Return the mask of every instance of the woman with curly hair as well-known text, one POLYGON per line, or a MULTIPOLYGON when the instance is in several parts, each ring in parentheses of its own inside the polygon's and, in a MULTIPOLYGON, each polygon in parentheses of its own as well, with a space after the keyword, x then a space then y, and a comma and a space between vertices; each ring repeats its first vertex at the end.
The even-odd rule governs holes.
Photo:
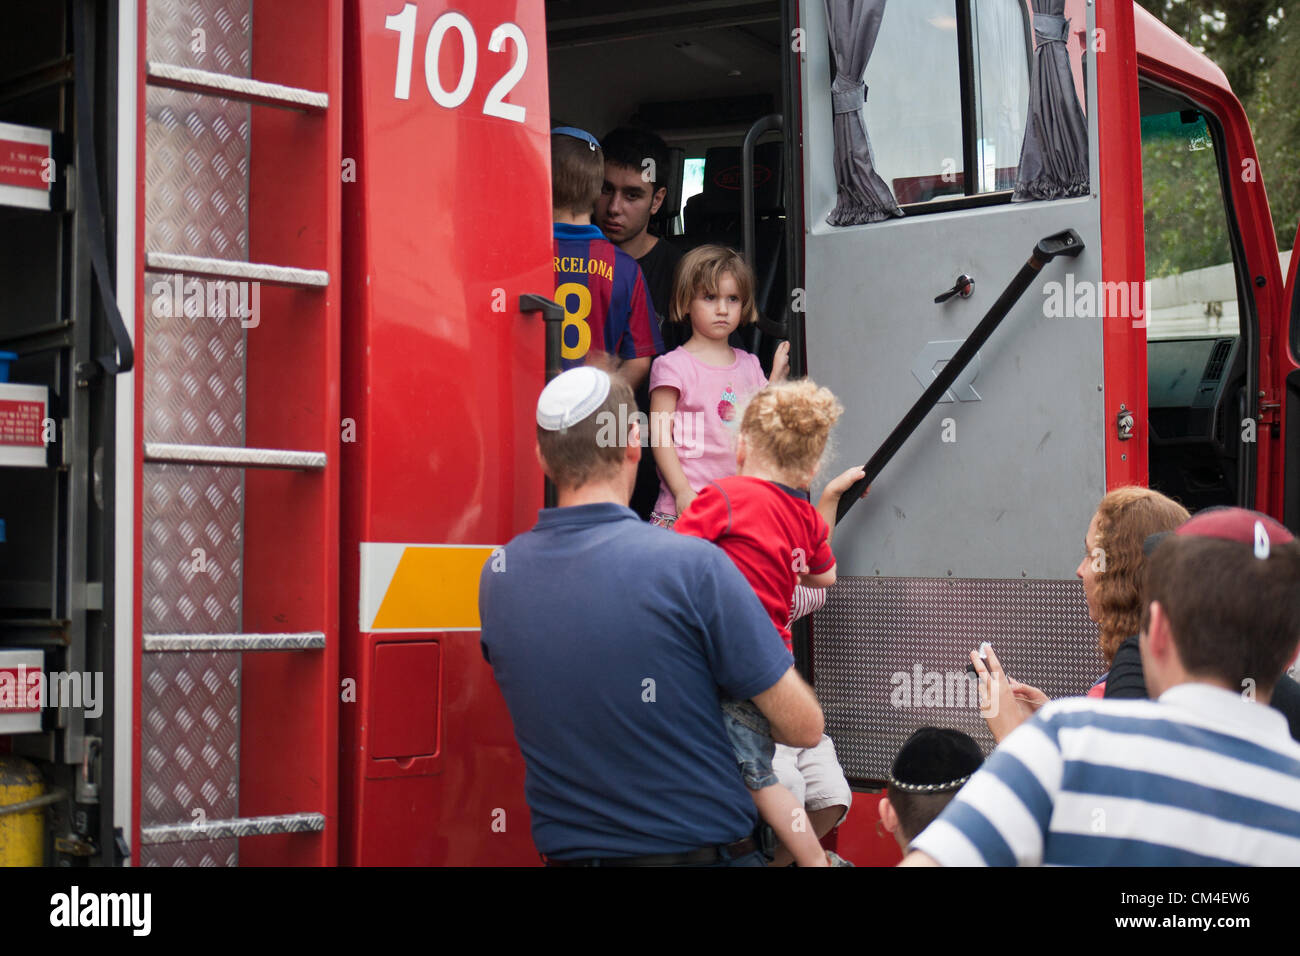
MULTIPOLYGON (((1099 626, 1099 649, 1109 668, 1124 642, 1137 637, 1143 607, 1142 596, 1145 539, 1151 535, 1174 530, 1191 516, 1186 508, 1159 492, 1144 487, 1128 486, 1111 491, 1101 501, 1084 535, 1084 553, 1075 574, 1081 579, 1090 618, 1099 626)), ((1031 715, 1048 699, 1039 689, 1008 679, 990 648, 987 664, 973 651, 972 660, 983 684, 987 686, 990 673, 1000 697, 985 719, 998 742, 1031 715)), ((1145 683, 1136 688, 1128 686, 1133 680, 1131 672, 1124 675, 1125 687, 1107 687, 1109 671, 1094 682, 1087 696, 1146 696, 1145 683)))

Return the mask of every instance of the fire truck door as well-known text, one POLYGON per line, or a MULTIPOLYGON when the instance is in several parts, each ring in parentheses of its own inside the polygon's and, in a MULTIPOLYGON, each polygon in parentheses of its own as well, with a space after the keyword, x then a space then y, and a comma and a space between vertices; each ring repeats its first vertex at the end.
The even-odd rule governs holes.
POLYGON ((1032 58, 1026 3, 911 0, 887 5, 866 71, 865 125, 875 168, 902 208, 880 221, 832 226, 838 199, 835 112, 846 103, 830 61, 833 42, 822 3, 800 5, 806 44, 800 65, 803 89, 806 339, 808 374, 834 391, 846 409, 821 480, 867 460, 968 336, 1043 238, 1073 228, 1086 243, 1083 254, 1046 265, 975 358, 834 533, 840 579, 813 625, 813 673, 831 733, 850 779, 881 780, 905 736, 922 724, 957 726, 990 744, 965 672, 968 651, 984 639, 993 643, 1011 675, 1056 695, 1082 693, 1081 676, 1101 674, 1095 636, 1075 574, 1088 521, 1106 487, 1103 336, 1095 295, 1102 279, 1095 70, 1080 64, 1095 8, 1071 2, 1066 47, 1077 93, 1084 91, 1091 187, 1076 197, 1011 203, 1026 120, 1032 58), (965 274, 975 280, 972 293, 935 301, 965 274))
POLYGON ((356 433, 344 442, 342 673, 357 676, 355 702, 341 702, 341 859, 348 865, 536 864, 523 788, 523 766, 506 707, 479 646, 478 580, 495 547, 531 526, 543 499, 531 421, 546 372, 541 317, 521 311, 521 297, 553 292, 545 10, 540 0, 487 0, 457 7, 443 0, 347 4, 349 122, 344 129, 344 155, 355 159, 356 179, 344 185, 344 262, 348 279, 343 408, 356 433))
POLYGON ((1284 298, 1286 306, 1288 350, 1280 350, 1289 372, 1286 377, 1286 396, 1282 413, 1282 426, 1284 430, 1284 493, 1283 516, 1285 523, 1294 531, 1300 532, 1300 368, 1295 367, 1300 363, 1300 253, 1300 229, 1299 227, 1292 249, 1284 298))

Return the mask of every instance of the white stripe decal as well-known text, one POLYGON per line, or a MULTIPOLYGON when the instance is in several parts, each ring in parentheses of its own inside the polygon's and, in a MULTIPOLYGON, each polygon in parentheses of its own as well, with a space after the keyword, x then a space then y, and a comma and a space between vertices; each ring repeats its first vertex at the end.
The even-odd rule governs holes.
POLYGON ((407 546, 403 544, 375 543, 361 542, 360 547, 360 631, 365 632, 371 631, 376 616, 402 556, 407 546))

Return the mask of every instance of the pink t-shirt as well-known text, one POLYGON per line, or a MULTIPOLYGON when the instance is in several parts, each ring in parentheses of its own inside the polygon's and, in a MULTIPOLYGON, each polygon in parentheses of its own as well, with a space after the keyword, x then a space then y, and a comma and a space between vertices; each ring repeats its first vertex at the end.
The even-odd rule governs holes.
MULTIPOLYGON (((758 359, 751 353, 734 349, 735 362, 722 368, 706 365, 683 347, 679 347, 655 359, 650 372, 650 388, 671 387, 678 391, 677 408, 673 423, 673 441, 686 478, 693 490, 700 491, 712 481, 736 474, 735 442, 740 420, 739 412, 744 403, 768 383, 758 359)), ((667 515, 677 514, 675 499, 661 475, 661 491, 654 510, 667 515)))

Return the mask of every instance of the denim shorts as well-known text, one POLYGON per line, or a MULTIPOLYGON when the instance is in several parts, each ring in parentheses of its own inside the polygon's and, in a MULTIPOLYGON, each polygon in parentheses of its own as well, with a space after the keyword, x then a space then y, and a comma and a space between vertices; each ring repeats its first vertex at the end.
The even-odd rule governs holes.
POLYGON ((775 750, 769 722, 751 701, 725 698, 721 703, 726 729, 746 787, 752 791, 779 784, 779 779, 773 770, 772 763, 775 750))

